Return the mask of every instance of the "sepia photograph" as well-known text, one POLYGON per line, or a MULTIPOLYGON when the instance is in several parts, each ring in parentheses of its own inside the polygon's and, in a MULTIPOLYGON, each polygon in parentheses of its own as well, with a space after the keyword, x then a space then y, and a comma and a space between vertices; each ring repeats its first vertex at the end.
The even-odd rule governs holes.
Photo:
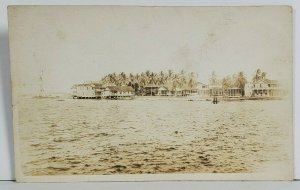
POLYGON ((288 6, 187 7, 115 6, 8 6, 11 76, 16 178, 18 182, 102 181, 198 180, 293 180, 293 39, 292 8, 288 6))

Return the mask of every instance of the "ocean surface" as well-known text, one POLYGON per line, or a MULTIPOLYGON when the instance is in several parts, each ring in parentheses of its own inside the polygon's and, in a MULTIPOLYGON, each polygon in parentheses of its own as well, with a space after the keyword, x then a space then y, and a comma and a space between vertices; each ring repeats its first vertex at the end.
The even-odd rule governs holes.
POLYGON ((213 104, 209 101, 188 101, 184 98, 155 98, 139 97, 133 100, 53 99, 41 98, 29 98, 19 100, 19 145, 22 161, 22 170, 25 175, 98 175, 102 174, 183 173, 248 173, 270 171, 278 171, 287 167, 291 161, 291 121, 290 106, 286 101, 280 100, 255 101, 251 100, 226 102, 222 101, 218 104, 213 104))

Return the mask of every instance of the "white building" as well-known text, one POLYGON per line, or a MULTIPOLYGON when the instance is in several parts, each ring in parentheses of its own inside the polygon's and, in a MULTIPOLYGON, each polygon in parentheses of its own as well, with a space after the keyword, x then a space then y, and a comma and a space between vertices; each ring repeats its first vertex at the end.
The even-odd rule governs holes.
POLYGON ((134 95, 134 89, 132 87, 128 86, 107 86, 103 92, 102 91, 101 97, 104 98, 112 98, 116 99, 118 98, 133 97, 134 95))
POLYGON ((79 98, 77 99, 86 98, 100 98, 101 96, 101 92, 105 89, 103 89, 101 84, 100 83, 96 83, 88 82, 90 83, 77 84, 73 85, 72 90, 72 94, 73 98, 79 98))
POLYGON ((167 87, 164 86, 160 86, 158 89, 158 91, 157 95, 162 96, 171 96, 172 94, 167 87))
POLYGON ((197 92, 199 96, 204 97, 209 97, 210 95, 210 90, 209 86, 202 83, 198 83, 197 92))
POLYGON ((261 79, 251 83, 247 83, 245 86, 245 96, 252 97, 278 97, 282 96, 284 92, 282 88, 280 86, 278 82, 279 81, 273 80, 265 79, 261 79))
POLYGON ((210 95, 213 96, 223 96, 223 89, 221 84, 219 85, 220 84, 216 85, 210 85, 209 87, 210 91, 210 95))
POLYGON ((242 97, 242 89, 237 87, 233 87, 229 88, 223 90, 223 95, 224 97, 233 98, 237 98, 242 97))
POLYGON ((96 97, 95 86, 94 84, 77 84, 72 87, 73 91, 73 98, 94 98, 96 97))

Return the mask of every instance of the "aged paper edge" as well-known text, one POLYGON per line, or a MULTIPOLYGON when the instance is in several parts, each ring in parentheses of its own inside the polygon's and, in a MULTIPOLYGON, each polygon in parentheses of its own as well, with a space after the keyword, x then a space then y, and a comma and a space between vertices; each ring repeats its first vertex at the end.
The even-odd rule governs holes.
MULTIPOLYGON (((15 165, 15 175, 17 182, 69 182, 92 181, 187 181, 210 180, 244 180, 251 181, 249 180, 261 181, 265 180, 278 181, 278 180, 285 181, 289 181, 294 180, 294 160, 292 160, 290 164, 291 168, 289 173, 281 174, 259 173, 203 173, 169 174, 127 174, 105 175, 64 175, 32 176, 27 176, 23 174, 21 167, 21 161, 19 147, 18 113, 18 93, 16 88, 14 88, 14 80, 16 69, 14 66, 14 48, 12 44, 13 38, 13 27, 10 21, 12 20, 14 8, 50 7, 60 6, 61 7, 88 7, 92 5, 13 5, 8 7, 8 19, 9 41, 10 63, 11 72, 12 100, 13 121, 14 141, 15 165)), ((284 5, 280 5, 238 6, 142 6, 122 5, 124 6, 116 5, 95 5, 101 7, 152 7, 224 7, 284 7, 289 8, 292 13, 293 11, 292 6, 284 5)), ((293 159, 294 153, 294 139, 291 138, 291 145, 289 148, 293 159)), ((294 116, 294 108, 293 104, 294 98, 294 90, 293 91, 291 99, 292 116, 294 116)), ((290 137, 296 137, 293 135, 294 129, 294 121, 292 117, 292 126, 293 124, 290 137)), ((293 71, 291 71, 292 87, 294 87, 294 82, 293 71)), ((292 58, 292 70, 294 65, 292 58)), ((293 16, 292 18, 292 28, 293 26, 293 16)), ((291 38, 293 38, 293 34, 291 34, 291 38)))

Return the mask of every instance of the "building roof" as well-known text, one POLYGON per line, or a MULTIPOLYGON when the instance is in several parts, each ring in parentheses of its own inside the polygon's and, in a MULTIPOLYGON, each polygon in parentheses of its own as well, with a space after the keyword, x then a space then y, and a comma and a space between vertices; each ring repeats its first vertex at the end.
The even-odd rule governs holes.
POLYGON ((159 86, 154 84, 149 84, 144 87, 145 88, 159 88, 159 86))
POLYGON ((75 84, 70 88, 73 89, 79 86, 88 86, 95 87, 93 88, 99 89, 103 88, 103 85, 101 83, 97 82, 87 82, 79 84, 75 84))
POLYGON ((209 85, 207 85, 203 83, 200 83, 200 81, 197 85, 196 89, 202 90, 203 89, 209 89, 209 85))
POLYGON ((168 88, 164 86, 160 86, 158 90, 168 90, 168 88))
POLYGON ((208 86, 208 85, 201 82, 197 82, 197 84, 196 82, 197 86, 208 86))
POLYGON ((132 87, 128 86, 107 86, 107 88, 111 91, 115 93, 118 92, 133 92, 134 90, 132 87))
POLYGON ((260 79, 256 81, 252 84, 259 83, 272 84, 278 84, 278 81, 276 80, 262 79, 260 79))
POLYGON ((96 89, 100 89, 105 87, 101 84, 99 83, 98 83, 90 83, 93 84, 96 89))

